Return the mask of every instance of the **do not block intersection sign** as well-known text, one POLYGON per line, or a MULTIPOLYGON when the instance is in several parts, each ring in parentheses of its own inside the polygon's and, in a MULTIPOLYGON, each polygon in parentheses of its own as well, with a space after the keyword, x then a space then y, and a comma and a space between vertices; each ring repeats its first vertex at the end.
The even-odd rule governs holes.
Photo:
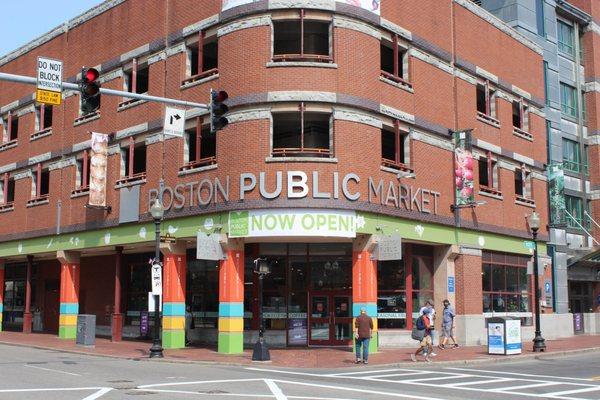
POLYGON ((62 98, 62 72, 63 66, 62 61, 50 59, 45 57, 38 57, 37 72, 37 80, 36 101, 40 103, 55 105, 60 105, 62 98))

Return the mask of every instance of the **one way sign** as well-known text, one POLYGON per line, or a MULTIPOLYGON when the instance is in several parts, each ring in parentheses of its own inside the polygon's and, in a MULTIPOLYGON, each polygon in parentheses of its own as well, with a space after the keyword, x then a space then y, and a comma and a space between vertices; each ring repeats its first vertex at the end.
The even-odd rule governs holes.
POLYGON ((165 111, 164 130, 164 134, 179 137, 183 137, 185 124, 185 110, 178 109, 169 107, 166 107, 165 111))

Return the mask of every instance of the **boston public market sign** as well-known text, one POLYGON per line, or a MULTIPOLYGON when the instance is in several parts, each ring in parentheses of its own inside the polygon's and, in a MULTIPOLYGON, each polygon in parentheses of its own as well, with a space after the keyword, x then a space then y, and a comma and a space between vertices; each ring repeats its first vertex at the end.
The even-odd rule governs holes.
POLYGON ((404 184, 400 184, 397 180, 386 181, 369 177, 365 178, 353 172, 342 175, 338 171, 326 175, 318 171, 307 173, 306 171, 291 171, 259 172, 259 174, 244 172, 234 177, 228 176, 176 184, 174 187, 165 186, 161 189, 150 189, 148 195, 149 206, 159 195, 166 211, 170 209, 178 210, 196 207, 203 208, 213 204, 235 201, 242 203, 249 197, 255 200, 257 195, 266 200, 284 198, 289 200, 310 198, 319 199, 346 200, 350 202, 360 201, 427 214, 438 214, 440 199, 440 193, 436 191, 404 184), (231 190, 233 178, 239 183, 237 191, 231 190), (326 182, 329 190, 324 189, 326 182))

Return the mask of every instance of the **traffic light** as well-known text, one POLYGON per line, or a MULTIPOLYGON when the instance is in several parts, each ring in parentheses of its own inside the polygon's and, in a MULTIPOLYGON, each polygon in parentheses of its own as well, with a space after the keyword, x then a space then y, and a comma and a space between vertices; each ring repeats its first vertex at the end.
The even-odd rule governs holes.
POLYGON ((100 94, 100 83, 98 82, 99 72, 93 68, 82 68, 82 76, 80 84, 81 102, 81 108, 83 115, 92 113, 98 110, 100 106, 101 95, 100 94))
POLYGON ((222 129, 229 123, 228 119, 224 116, 229 110, 228 106, 222 103, 228 98, 227 92, 223 91, 218 91, 211 89, 210 114, 210 128, 212 133, 222 129))

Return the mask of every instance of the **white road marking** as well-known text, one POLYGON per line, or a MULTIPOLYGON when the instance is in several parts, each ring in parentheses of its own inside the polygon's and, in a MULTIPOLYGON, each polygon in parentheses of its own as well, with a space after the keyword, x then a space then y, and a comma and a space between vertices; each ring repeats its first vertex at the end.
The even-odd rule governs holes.
POLYGON ((411 382, 428 381, 426 382, 438 380, 455 379, 473 377, 472 375, 464 374, 458 374, 454 375, 437 377, 428 377, 424 378, 414 379, 399 381, 397 382, 411 382))
POLYGON ((306 376, 321 377, 321 378, 325 377, 348 378, 352 378, 361 379, 357 377, 344 376, 340 376, 323 374, 307 373, 301 372, 289 371, 270 369, 266 369, 250 367, 247 367, 246 370, 250 370, 264 372, 272 372, 286 374, 306 376))
POLYGON ((0 393, 32 392, 55 391, 79 391, 94 390, 111 389, 113 388, 97 387, 74 387, 76 388, 70 387, 72 388, 41 388, 19 389, 0 389, 0 393))
POLYGON ((569 394, 574 394, 586 392, 596 391, 600 391, 600 386, 595 386, 597 387, 590 387, 581 389, 569 390, 557 392, 553 392, 546 394, 550 397, 561 396, 569 394))
POLYGON ((288 400, 288 399, 274 381, 270 379, 265 379, 264 381, 267 386, 268 386, 270 391, 275 395, 276 400, 288 400))
POLYGON ((449 367, 444 369, 464 371, 478 372, 498 374, 535 377, 542 378, 559 379, 563 379, 581 381, 589 382, 594 380, 587 378, 574 378, 558 376, 544 375, 528 374, 522 373, 508 372, 500 371, 484 370, 480 370, 464 368, 453 367, 449 367))
POLYGON ((58 370, 31 365, 24 365, 24 367, 39 369, 41 370, 53 372, 65 374, 75 376, 82 376, 81 374, 73 373, 60 370, 58 370))
POLYGON ((143 389, 155 387, 173 386, 184 385, 198 384, 215 383, 223 383, 240 382, 263 381, 263 378, 252 378, 248 379, 242 379, 220 380, 201 381, 183 382, 173 382, 157 384, 143 385, 137 386, 137 389, 143 389))
POLYGON ((196 391, 173 390, 157 389, 133 389, 139 391, 148 391, 154 393, 160 393, 183 394, 189 394, 199 396, 222 396, 233 397, 256 398, 266 398, 271 399, 276 398, 272 395, 268 394, 247 394, 225 393, 203 393, 196 391))
POLYGON ((370 375, 363 378, 366 379, 370 379, 379 378, 392 377, 396 376, 399 377, 403 377, 417 375, 429 375, 434 373, 435 372, 423 371, 416 371, 418 372, 406 373, 387 374, 379 375, 370 375))
POLYGON ((348 372, 341 373, 327 374, 327 376, 342 376, 357 375, 361 374, 378 373, 390 372, 401 371, 409 371, 407 370, 399 369, 395 368, 397 369, 374 370, 367 370, 348 372))
POLYGON ((471 381, 455 383, 440 385, 441 386, 453 388, 464 386, 478 385, 492 383, 500 383, 508 381, 510 381, 510 379, 504 378, 498 378, 494 379, 486 380, 475 381, 471 381))
POLYGON ((525 385, 521 385, 505 387, 501 388, 493 389, 489 389, 490 391, 499 392, 506 392, 521 389, 525 389, 542 387, 566 384, 563 382, 546 382, 542 383, 537 383, 525 385))
POLYGON ((101 389, 97 392, 91 395, 86 397, 83 399, 81 400, 95 400, 99 398, 105 394, 109 392, 114 389, 106 387, 108 388, 103 388, 101 389))

